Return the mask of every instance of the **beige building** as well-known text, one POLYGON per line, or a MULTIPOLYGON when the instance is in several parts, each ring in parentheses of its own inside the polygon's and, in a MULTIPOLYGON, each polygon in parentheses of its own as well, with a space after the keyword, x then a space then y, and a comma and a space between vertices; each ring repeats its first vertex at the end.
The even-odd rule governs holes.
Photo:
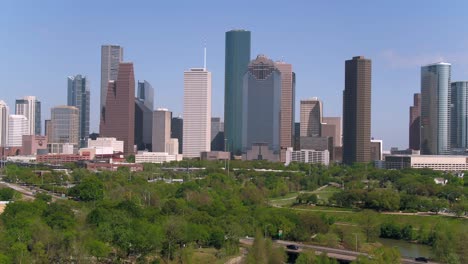
POLYGON ((323 114, 323 109, 322 102, 316 97, 310 99, 300 100, 300 137, 317 137, 321 136, 321 125, 323 122, 322 118, 323 114))
POLYGON ((428 168, 439 171, 464 171, 468 170, 468 157, 466 156, 435 155, 386 155, 385 158, 385 168, 390 169, 415 168, 428 168))
POLYGON ((294 74, 292 70, 292 64, 286 63, 281 61, 275 63, 276 68, 281 72, 281 96, 280 119, 280 145, 281 149, 280 154, 280 160, 285 163, 286 157, 286 148, 293 146, 294 115, 294 105, 295 85, 294 74))
POLYGON ((79 109, 75 107, 71 106, 58 106, 51 109, 51 132, 50 143, 67 143, 78 146, 79 142, 79 109))
POLYGON ((170 140, 171 136, 171 123, 172 113, 167 109, 163 108, 159 108, 153 112, 153 117, 152 140, 152 152, 167 152, 166 147, 166 143, 170 140))
POLYGON ((321 136, 328 137, 333 137, 334 147, 338 147, 342 146, 342 132, 341 117, 323 117, 322 123, 321 125, 322 127, 321 136))

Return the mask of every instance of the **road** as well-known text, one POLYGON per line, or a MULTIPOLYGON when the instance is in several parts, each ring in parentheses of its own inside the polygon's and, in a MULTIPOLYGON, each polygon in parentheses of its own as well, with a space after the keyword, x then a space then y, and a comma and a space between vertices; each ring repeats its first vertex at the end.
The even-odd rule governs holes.
MULTIPOLYGON (((16 184, 10 183, 4 181, 0 181, 0 184, 4 185, 17 191, 22 194, 24 198, 29 199, 35 199, 35 194, 27 187, 16 184)), ((48 191, 40 189, 37 189, 44 193, 46 193, 52 196, 52 201, 54 201, 58 199, 67 199, 52 193, 48 191)))
MULTIPOLYGON (((280 245, 284 246, 292 244, 299 246, 300 249, 297 251, 300 252, 302 248, 313 249, 317 254, 326 253, 328 257, 338 259, 351 261, 355 260, 357 256, 361 255, 368 256, 368 254, 349 250, 339 249, 319 246, 303 244, 292 241, 274 240, 273 242, 280 245)), ((401 263, 406 264, 421 264, 421 262, 418 262, 413 259, 405 258, 401 258, 401 263)), ((250 245, 253 243, 253 238, 244 238, 240 239, 240 243, 250 245)), ((429 262, 427 263, 438 264, 437 262, 429 262)))

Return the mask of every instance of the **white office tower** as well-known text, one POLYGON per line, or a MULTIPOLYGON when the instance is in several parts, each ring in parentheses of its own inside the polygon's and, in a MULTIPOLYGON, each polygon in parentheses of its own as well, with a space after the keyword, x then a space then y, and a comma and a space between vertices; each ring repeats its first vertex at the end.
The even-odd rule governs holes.
POLYGON ((106 98, 107 94, 108 82, 111 80, 116 80, 118 73, 119 65, 123 60, 123 47, 116 45, 101 45, 101 77, 100 110, 101 116, 105 110, 106 98))
POLYGON ((24 135, 28 135, 28 130, 29 126, 28 124, 28 120, 25 116, 21 115, 10 115, 9 117, 8 132, 8 144, 6 144, 10 147, 21 147, 22 145, 22 136, 24 135))
POLYGON ((0 147, 6 147, 8 142, 8 134, 9 116, 9 109, 7 105, 4 101, 0 100, 0 147))
POLYGON ((35 96, 26 96, 21 99, 17 99, 15 106, 15 115, 21 115, 25 116, 28 120, 27 135, 41 135, 41 114, 40 103, 35 96))
POLYGON ((211 145, 211 72, 207 71, 206 68, 193 68, 184 72, 184 105, 183 128, 183 156, 189 158, 195 158, 200 157, 200 153, 206 151, 210 151, 211 145))
POLYGON ((178 139, 176 138, 172 138, 167 141, 165 146, 166 152, 170 155, 174 155, 179 154, 178 152, 179 146, 178 139))

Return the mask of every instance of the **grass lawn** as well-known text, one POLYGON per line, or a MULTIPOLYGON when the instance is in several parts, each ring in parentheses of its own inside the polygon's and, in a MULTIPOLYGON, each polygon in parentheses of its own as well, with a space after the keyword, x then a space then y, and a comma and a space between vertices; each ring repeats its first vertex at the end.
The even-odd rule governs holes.
POLYGON ((333 194, 341 191, 342 190, 338 188, 333 186, 327 186, 326 188, 312 192, 313 193, 317 195, 318 199, 323 201, 327 204, 328 200, 333 194))

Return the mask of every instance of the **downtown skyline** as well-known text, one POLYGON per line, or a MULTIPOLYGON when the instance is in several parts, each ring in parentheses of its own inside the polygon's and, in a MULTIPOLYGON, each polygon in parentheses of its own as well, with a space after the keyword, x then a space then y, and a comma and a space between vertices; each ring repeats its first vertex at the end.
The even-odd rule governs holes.
MULTIPOLYGON (((43 119, 49 119, 49 108, 66 103, 66 75, 84 74, 89 78, 92 97, 91 102, 91 121, 90 132, 97 132, 99 120, 100 46, 106 44, 118 44, 125 48, 125 59, 135 63, 135 80, 148 80, 155 90, 155 107, 167 107, 177 116, 183 112, 183 70, 203 65, 203 48, 205 39, 208 52, 207 69, 213 73, 213 107, 212 116, 224 117, 224 35, 226 31, 237 28, 243 28, 252 32, 252 43, 251 60, 259 54, 266 54, 274 60, 284 60, 292 64, 297 75, 295 120, 299 117, 299 100, 317 96, 323 101, 324 116, 342 116, 342 92, 344 85, 344 68, 343 61, 353 56, 363 55, 373 61, 372 92, 372 137, 384 140, 385 149, 395 146, 405 149, 408 145, 408 108, 412 102, 412 94, 420 91, 420 66, 443 60, 453 64, 452 81, 462 81, 468 79, 468 66, 462 48, 467 41, 463 38, 456 43, 434 40, 429 45, 422 35, 429 32, 429 27, 410 35, 406 34, 424 22, 431 22, 442 37, 449 33, 438 28, 451 25, 451 32, 455 28, 461 33, 467 30, 451 23, 436 24, 437 19, 429 20, 429 15, 419 16, 420 20, 404 16, 398 16, 395 9, 388 7, 389 14, 379 17, 386 4, 367 3, 366 10, 376 11, 367 15, 376 21, 375 25, 364 24, 364 17, 348 21, 351 33, 344 32, 337 27, 346 27, 345 19, 337 16, 351 6, 344 4, 331 16, 333 22, 321 29, 313 25, 316 20, 307 15, 318 15, 316 10, 307 14, 298 8, 286 8, 284 16, 291 19, 273 29, 267 23, 254 19, 252 11, 245 11, 245 22, 229 16, 240 8, 225 11, 226 18, 219 24, 213 23, 213 19, 223 17, 218 15, 213 18, 200 18, 201 27, 189 26, 185 28, 177 24, 169 29, 157 26, 149 27, 144 19, 140 19, 123 28, 104 31, 100 29, 90 30, 97 11, 102 10, 103 6, 89 5, 89 15, 71 14, 76 17, 84 16, 91 19, 80 23, 66 22, 72 28, 82 26, 85 38, 72 45, 73 50, 54 49, 55 45, 68 43, 69 35, 64 34, 62 26, 52 24, 60 15, 47 19, 36 14, 39 24, 19 23, 15 26, 13 17, 5 30, 12 38, 5 44, 9 54, 17 56, 18 60, 13 62, 9 55, 5 55, 8 67, 1 73, 7 89, 1 96, 11 108, 15 99, 27 95, 36 95, 43 105, 43 119), (28 37, 33 42, 48 47, 49 60, 41 60, 42 66, 37 66, 42 55, 38 53, 36 46, 22 46, 12 48, 15 39, 20 40, 26 38, 21 32, 12 30, 22 27, 31 28, 33 33, 28 37), (158 42, 144 43, 136 36, 142 33, 159 36, 158 42), (22 67, 23 78, 15 78, 17 67, 22 67), (59 43, 51 44, 44 36, 54 38, 59 43), (364 34, 363 39, 352 39, 353 34, 364 34), (390 30, 392 36, 385 36, 380 29, 390 30), (182 37, 188 40, 182 43, 178 40, 182 37), (169 59, 175 56, 179 59, 169 59)), ((57 4, 53 6, 45 5, 46 10, 64 8, 67 4, 57 4)), ((204 14, 221 10, 219 5, 213 4, 204 14)), ((155 13, 161 15, 161 10, 175 10, 173 6, 164 6, 155 13)), ((327 10, 336 5, 325 6, 319 4, 318 9, 327 10)), ((123 24, 111 17, 107 25, 114 21, 118 27, 123 24)), ((437 3, 428 7, 433 13, 438 9, 437 3)), ((148 4, 134 8, 139 10, 153 5, 148 4)), ((314 5, 297 3, 307 7, 314 5)), ((454 7, 445 7, 451 10, 456 11, 454 7)), ((117 15, 124 10, 117 9, 117 15)), ((408 11, 415 8, 410 5, 408 11)), ((266 8, 271 11, 279 9, 266 8)))

